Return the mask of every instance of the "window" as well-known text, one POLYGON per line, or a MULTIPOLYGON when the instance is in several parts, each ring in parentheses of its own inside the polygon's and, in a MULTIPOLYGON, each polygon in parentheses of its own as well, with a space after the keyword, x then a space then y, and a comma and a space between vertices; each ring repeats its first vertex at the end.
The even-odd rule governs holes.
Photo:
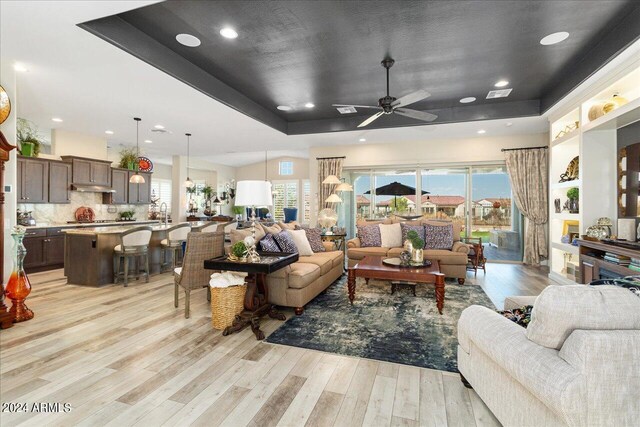
POLYGON ((291 161, 280 161, 279 164, 279 175, 293 175, 293 162, 291 161))
POLYGON ((154 178, 151 182, 151 187, 152 195, 154 195, 159 199, 157 203, 158 212, 160 207, 163 202, 167 204, 167 211, 170 215, 171 213, 172 183, 172 181, 168 179, 158 179, 154 178))
POLYGON ((273 189, 275 193, 273 197, 274 219, 277 221, 284 221, 284 208, 298 208, 298 181, 285 181, 283 182, 273 182, 273 189))

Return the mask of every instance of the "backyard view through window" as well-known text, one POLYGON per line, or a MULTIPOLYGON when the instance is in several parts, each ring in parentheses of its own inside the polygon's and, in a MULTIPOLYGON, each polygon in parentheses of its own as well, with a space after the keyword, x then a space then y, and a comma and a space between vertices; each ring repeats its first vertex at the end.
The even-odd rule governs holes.
POLYGON ((521 248, 520 217, 518 212, 515 216, 511 193, 511 188, 505 165, 496 166, 466 166, 462 167, 399 171, 360 171, 352 173, 354 188, 355 205, 354 217, 362 219, 384 218, 394 213, 408 219, 417 217, 452 220, 460 225, 462 237, 473 238, 473 242, 482 243, 487 259, 517 261, 521 260, 521 248), (380 188, 392 183, 399 183, 390 191, 380 195, 380 188), (391 194, 406 191, 408 187, 411 194, 391 194))

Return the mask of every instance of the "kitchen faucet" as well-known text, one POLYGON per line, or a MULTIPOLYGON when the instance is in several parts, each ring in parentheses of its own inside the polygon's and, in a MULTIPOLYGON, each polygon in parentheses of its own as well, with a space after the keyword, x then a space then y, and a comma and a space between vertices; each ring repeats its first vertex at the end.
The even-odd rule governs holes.
POLYGON ((168 206, 166 202, 162 202, 160 206, 160 212, 161 216, 164 212, 164 225, 167 226, 168 224, 168 216, 167 212, 168 210, 168 206), (164 211, 163 209, 164 206, 164 211))

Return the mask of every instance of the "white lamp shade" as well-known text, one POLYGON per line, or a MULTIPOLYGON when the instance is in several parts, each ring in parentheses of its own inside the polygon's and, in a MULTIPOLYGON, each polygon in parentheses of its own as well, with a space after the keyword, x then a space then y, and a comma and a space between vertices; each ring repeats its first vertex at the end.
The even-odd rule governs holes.
POLYGON ((335 189, 336 192, 342 191, 346 191, 348 192, 353 191, 353 188, 351 184, 347 183, 341 183, 337 185, 335 189))
POLYGON ((340 184, 341 182, 339 178, 335 175, 329 175, 323 180, 322 184, 340 184))
POLYGON ((333 193, 325 200, 325 203, 341 203, 342 201, 342 200, 337 194, 333 193))
POLYGON ((145 183, 145 180, 143 176, 137 173, 135 173, 135 174, 131 176, 129 181, 130 183, 139 184, 145 183))
POLYGON ((235 206, 244 206, 248 207, 253 206, 269 206, 273 204, 271 183, 267 181, 248 180, 246 181, 238 181, 236 184, 236 189, 235 206))

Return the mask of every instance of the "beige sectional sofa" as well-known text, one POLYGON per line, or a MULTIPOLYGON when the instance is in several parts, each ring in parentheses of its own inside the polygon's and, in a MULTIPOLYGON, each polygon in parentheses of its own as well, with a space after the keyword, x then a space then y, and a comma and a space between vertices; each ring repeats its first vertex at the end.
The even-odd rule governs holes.
MULTIPOLYGON (((269 302, 278 306, 293 307, 299 316, 303 313, 305 305, 322 292, 344 273, 344 253, 335 249, 335 245, 331 242, 324 242, 325 252, 317 252, 310 256, 300 256, 298 261, 271 274, 267 275, 266 279, 269 295, 269 302)), ((293 225, 279 223, 271 227, 263 227, 259 224, 256 228, 256 239, 260 239, 268 232, 274 233, 285 228, 293 228, 293 225)), ((232 230, 231 235, 231 244, 242 239, 251 233, 248 229, 246 230, 232 230)))
MULTIPOLYGON (((446 277, 457 278, 460 284, 464 284, 467 270, 467 255, 469 252, 469 246, 460 239, 461 228, 459 224, 450 221, 432 220, 399 221, 394 219, 388 219, 378 222, 384 224, 390 224, 394 222, 404 222, 411 225, 417 225, 426 223, 434 225, 441 225, 444 223, 452 223, 454 243, 450 250, 424 250, 424 257, 431 260, 437 260, 440 266, 440 270, 446 277)), ((394 247, 390 248, 380 247, 362 247, 360 239, 357 237, 347 242, 347 250, 348 264, 350 267, 355 265, 366 256, 371 255, 392 257, 397 256, 403 251, 403 247, 394 247)), ((376 222, 367 222, 358 224, 375 224, 376 222)))

